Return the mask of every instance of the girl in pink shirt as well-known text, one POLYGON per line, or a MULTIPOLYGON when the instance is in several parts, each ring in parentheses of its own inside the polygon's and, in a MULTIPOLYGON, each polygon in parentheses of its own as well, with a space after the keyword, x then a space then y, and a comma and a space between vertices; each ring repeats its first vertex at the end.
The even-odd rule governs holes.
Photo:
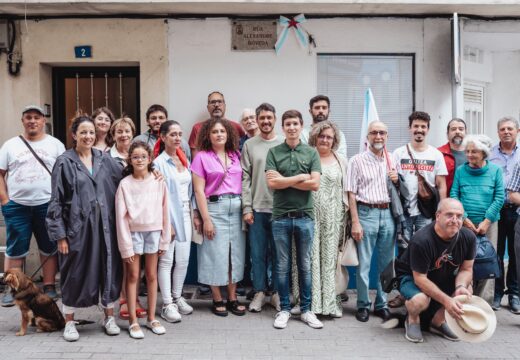
POLYGON ((116 195, 116 221, 118 240, 118 245, 126 270, 126 287, 129 316, 129 329, 130 337, 141 340, 144 336, 136 317, 137 287, 140 271, 140 258, 144 253, 145 259, 145 274, 147 282, 148 298, 148 316, 146 325, 154 334, 161 335, 165 333, 165 329, 155 317, 157 293, 157 271, 158 257, 165 253, 169 246, 172 239, 172 235, 168 209, 168 194, 165 182, 158 180, 150 173, 153 169, 152 162, 152 150, 143 142, 137 141, 130 146, 128 164, 123 173, 132 175, 121 180, 116 195))

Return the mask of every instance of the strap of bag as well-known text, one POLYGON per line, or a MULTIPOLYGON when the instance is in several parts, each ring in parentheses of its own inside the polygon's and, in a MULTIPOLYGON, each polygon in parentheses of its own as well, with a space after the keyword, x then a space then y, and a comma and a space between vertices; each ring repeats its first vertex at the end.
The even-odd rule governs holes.
POLYGON ((409 154, 411 160, 415 170, 416 175, 418 176, 421 174, 418 172, 418 168, 416 162, 415 164, 415 160, 412 155, 408 144, 406 146, 408 154, 409 154))
POLYGON ((450 243, 449 247, 447 249, 447 254, 451 254, 455 246, 458 241, 460 234, 460 229, 457 233, 456 237, 454 241, 450 243))
POLYGON ((50 175, 52 176, 52 174, 50 170, 49 170, 47 166, 42 159, 38 156, 34 150, 22 135, 19 135, 19 137, 28 148, 34 156, 38 162, 42 165, 49 174, 50 175))

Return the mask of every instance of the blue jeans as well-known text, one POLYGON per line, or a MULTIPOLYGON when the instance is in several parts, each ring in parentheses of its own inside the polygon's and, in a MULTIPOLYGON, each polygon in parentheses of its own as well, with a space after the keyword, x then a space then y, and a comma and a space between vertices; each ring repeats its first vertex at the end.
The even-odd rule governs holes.
POLYGON ((50 240, 47 231, 45 221, 48 207, 48 203, 35 206, 29 206, 21 205, 11 200, 1 207, 6 226, 6 246, 7 244, 6 257, 14 259, 20 259, 24 258, 29 254, 30 242, 33 232, 40 252, 43 256, 49 256, 55 252, 57 248, 57 243, 50 240))
POLYGON ((297 255, 297 263, 300 291, 300 305, 302 313, 309 311, 311 304, 311 289, 312 285, 311 270, 311 254, 314 229, 314 221, 309 217, 306 216, 301 218, 291 218, 283 217, 272 221, 272 228, 276 258, 275 277, 281 304, 281 311, 290 311, 290 282, 292 251, 291 245, 293 236, 295 240, 297 255))
MULTIPOLYGON (((272 214, 270 213, 259 212, 253 211, 254 221, 252 225, 249 225, 248 232, 248 236, 251 253, 252 279, 253 288, 256 292, 261 291, 265 292, 269 288, 268 274, 269 268, 274 268, 273 246, 272 218, 272 214)), ((274 286, 274 290, 276 291, 276 286, 274 286)))
POLYGON ((377 252, 377 292, 375 302, 375 310, 383 309, 387 307, 387 299, 386 294, 382 290, 381 284, 379 280, 379 275, 394 257, 395 225, 390 209, 382 209, 372 208, 362 205, 358 205, 358 212, 360 223, 363 229, 363 238, 357 245, 358 251, 359 263, 356 276, 357 290, 358 295, 357 304, 358 309, 371 307, 371 302, 369 298, 369 275, 372 258, 375 249, 377 252))
POLYGON ((404 223, 404 228, 403 230, 405 239, 406 239, 409 243, 414 233, 432 222, 432 219, 428 219, 423 216, 424 215, 418 214, 420 215, 411 216, 407 216, 404 223))

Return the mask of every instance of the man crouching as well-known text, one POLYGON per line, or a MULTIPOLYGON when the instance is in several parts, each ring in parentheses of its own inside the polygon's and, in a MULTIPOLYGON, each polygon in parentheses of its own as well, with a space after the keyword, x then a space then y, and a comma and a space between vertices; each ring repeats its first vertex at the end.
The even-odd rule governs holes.
POLYGON ((406 331, 405 338, 412 342, 423 342, 421 329, 426 329, 451 341, 459 341, 457 337, 449 328, 445 320, 445 310, 456 319, 460 319, 463 312, 461 303, 452 297, 459 295, 472 295, 473 264, 476 253, 476 237, 470 230, 462 227, 464 212, 462 204, 454 199, 446 198, 439 203, 435 221, 414 234, 409 246, 403 254, 396 262, 396 271, 400 281, 400 291, 406 300, 405 304, 408 314, 405 324, 406 331))

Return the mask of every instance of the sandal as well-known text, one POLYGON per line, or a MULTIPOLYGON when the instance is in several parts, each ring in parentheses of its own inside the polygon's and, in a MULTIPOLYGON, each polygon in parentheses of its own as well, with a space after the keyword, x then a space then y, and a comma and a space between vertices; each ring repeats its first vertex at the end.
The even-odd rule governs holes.
POLYGON ((231 311, 234 315, 241 316, 245 315, 246 310, 244 305, 240 304, 238 300, 228 300, 226 304, 226 306, 227 310, 231 311), (239 308, 242 307, 242 309, 239 308))
POLYGON ((147 317, 147 310, 141 305, 139 301, 137 301, 136 308, 136 316, 139 318, 143 318, 147 317))
POLYGON ((129 316, 128 307, 126 306, 126 309, 123 309, 123 305, 128 305, 126 299, 120 299, 119 302, 119 307, 120 305, 119 312, 119 318, 123 320, 128 320, 129 318, 129 316))
POLYGON ((166 329, 162 326, 158 320, 155 319, 151 321, 147 321, 146 326, 149 329, 155 334, 158 335, 162 335, 166 333, 166 329))
POLYGON ((215 315, 219 316, 224 317, 228 316, 228 311, 226 310, 218 310, 218 308, 226 308, 226 304, 222 300, 218 301, 213 300, 212 311, 215 315))

